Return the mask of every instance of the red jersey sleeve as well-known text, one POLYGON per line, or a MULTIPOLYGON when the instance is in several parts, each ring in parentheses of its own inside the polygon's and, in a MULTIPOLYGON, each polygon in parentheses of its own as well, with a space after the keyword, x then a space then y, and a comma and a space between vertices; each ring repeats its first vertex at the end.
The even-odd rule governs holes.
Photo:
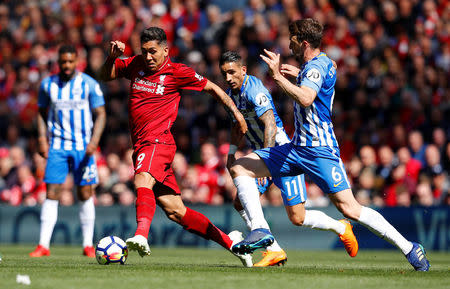
POLYGON ((131 78, 131 70, 132 65, 131 65, 134 61, 132 60, 135 60, 136 56, 132 56, 134 57, 131 57, 123 59, 117 58, 115 61, 115 67, 117 76, 121 78, 122 77, 129 79, 131 78))
POLYGON ((174 72, 174 76, 176 79, 177 84, 179 89, 193 90, 200 91, 206 86, 207 80, 206 78, 198 74, 191 68, 183 64, 178 64, 174 72))

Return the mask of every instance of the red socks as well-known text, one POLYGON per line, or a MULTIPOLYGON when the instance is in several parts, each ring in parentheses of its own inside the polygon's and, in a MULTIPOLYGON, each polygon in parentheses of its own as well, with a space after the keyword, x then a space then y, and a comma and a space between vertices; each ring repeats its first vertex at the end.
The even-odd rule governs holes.
POLYGON ((184 228, 190 232, 198 235, 208 240, 212 240, 219 244, 225 248, 229 250, 232 244, 232 240, 223 232, 213 224, 210 221, 207 217, 202 214, 187 207, 186 208, 187 210, 185 215, 182 219, 180 223, 184 228))
POLYGON ((136 213, 137 229, 135 235, 141 235, 148 239, 149 228, 155 212, 156 204, 154 193, 152 190, 144 187, 139 187, 141 188, 137 188, 136 213))
MULTIPOLYGON (((233 242, 228 236, 213 224, 211 223, 209 219, 202 214, 187 207, 186 208, 186 212, 180 223, 184 228, 190 232, 198 235, 208 240, 212 240, 219 244, 229 250, 233 242)), ((137 189, 136 212, 137 229, 134 235, 141 235, 147 238, 152 220, 155 212, 156 204, 154 193, 151 189, 141 187, 137 189)))

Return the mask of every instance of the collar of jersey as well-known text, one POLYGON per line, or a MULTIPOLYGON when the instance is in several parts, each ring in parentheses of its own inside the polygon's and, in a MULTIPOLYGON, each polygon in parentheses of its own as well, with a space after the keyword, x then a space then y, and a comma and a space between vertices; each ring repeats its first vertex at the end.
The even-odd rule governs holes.
POLYGON ((322 52, 319 53, 319 54, 310 60, 306 62, 301 66, 301 70, 303 70, 307 64, 311 61, 323 56, 327 56, 326 53, 322 52))
POLYGON ((249 75, 245 74, 244 79, 243 85, 241 87, 240 91, 240 95, 242 95, 242 94, 245 90, 247 83, 249 79, 249 75))

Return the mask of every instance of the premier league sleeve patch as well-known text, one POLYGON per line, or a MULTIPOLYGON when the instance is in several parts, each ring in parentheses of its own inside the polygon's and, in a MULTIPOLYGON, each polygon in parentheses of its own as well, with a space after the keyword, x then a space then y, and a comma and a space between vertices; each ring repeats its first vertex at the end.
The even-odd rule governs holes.
POLYGON ((315 83, 318 83, 320 80, 321 76, 319 70, 315 68, 311 68, 313 69, 308 70, 306 76, 307 79, 315 83))
POLYGON ((268 105, 269 104, 269 100, 267 96, 263 93, 258 93, 255 98, 255 103, 257 106, 261 106, 263 107, 268 105))

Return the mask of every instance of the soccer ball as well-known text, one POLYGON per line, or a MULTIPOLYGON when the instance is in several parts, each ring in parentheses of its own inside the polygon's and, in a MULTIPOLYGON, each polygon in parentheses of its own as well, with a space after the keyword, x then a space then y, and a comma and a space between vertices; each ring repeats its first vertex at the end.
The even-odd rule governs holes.
POLYGON ((96 258, 99 264, 106 265, 112 263, 116 263, 125 264, 128 254, 128 249, 125 242, 120 238, 116 236, 109 236, 101 239, 96 246, 96 258))

